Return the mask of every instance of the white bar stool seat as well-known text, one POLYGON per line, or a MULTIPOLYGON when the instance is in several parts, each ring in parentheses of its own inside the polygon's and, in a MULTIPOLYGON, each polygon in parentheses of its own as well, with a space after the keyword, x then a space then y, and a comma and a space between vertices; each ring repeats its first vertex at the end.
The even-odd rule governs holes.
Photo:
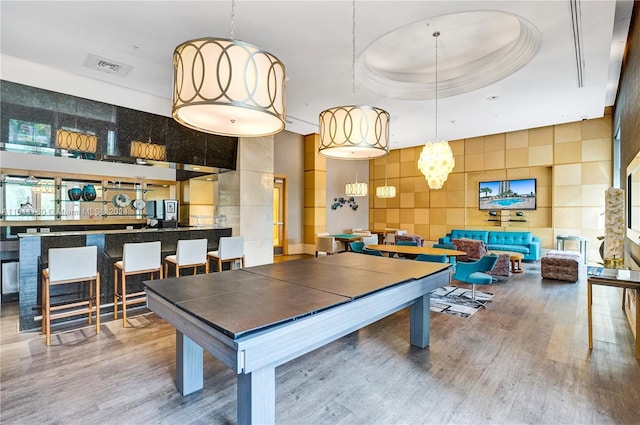
POLYGON ((42 331, 46 336, 46 345, 50 346, 51 334, 51 321, 58 318, 69 317, 84 314, 88 314, 88 323, 91 324, 93 313, 95 313, 96 334, 100 333, 100 275, 97 269, 97 246, 86 246, 84 247, 62 248, 51 248, 48 252, 48 267, 42 271, 42 331), (82 282, 89 282, 87 300, 74 300, 54 305, 51 304, 51 287, 82 282))
POLYGON ((205 273, 209 273, 209 265, 207 259, 207 245, 208 241, 205 237, 204 239, 184 240, 179 240, 177 245, 176 254, 165 257, 165 277, 169 276, 168 272, 169 264, 173 264, 175 267, 175 276, 179 278, 180 269, 187 268, 193 268, 193 274, 197 274, 197 266, 205 266, 205 273))
POLYGON ((157 271, 159 280, 163 278, 163 272, 161 258, 161 241, 154 242, 128 243, 123 244, 123 257, 121 261, 117 261, 114 265, 114 319, 118 319, 118 303, 121 302, 123 315, 123 327, 127 327, 127 306, 146 302, 146 294, 143 290, 138 292, 128 293, 127 288, 126 277, 132 275, 144 274, 149 273, 152 281, 157 271), (118 285, 118 280, 120 280, 120 288, 118 285))
MULTIPOLYGON (((227 262, 234 263, 239 260, 241 261, 241 268, 245 268, 244 243, 244 236, 238 236, 236 237, 221 237, 219 241, 218 251, 211 251, 207 253, 207 261, 215 261, 217 265, 217 271, 221 273, 223 264, 227 262)), ((233 265, 232 263, 231 269, 233 269, 233 265)))

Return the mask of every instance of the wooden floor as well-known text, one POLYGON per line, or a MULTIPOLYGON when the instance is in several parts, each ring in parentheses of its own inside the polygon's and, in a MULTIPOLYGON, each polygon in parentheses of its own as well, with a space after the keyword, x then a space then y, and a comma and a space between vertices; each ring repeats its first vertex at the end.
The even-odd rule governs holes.
MULTIPOLYGON (((526 272, 481 290, 496 293, 490 306, 467 319, 432 312, 431 347, 421 350, 409 346, 408 310, 404 310, 277 368, 276 373, 276 419, 281 424, 640 424, 640 363, 634 356, 634 339, 620 309, 620 293, 616 288, 594 287, 594 351, 587 349, 586 305, 586 283, 541 282, 539 264, 524 264, 526 272)), ((1 376, 0 423, 10 424, 232 424, 236 422, 235 375, 206 353, 204 390, 183 399, 174 386, 175 331, 151 312, 130 317, 131 328, 122 328, 120 321, 106 321, 99 336, 89 327, 54 335, 49 348, 39 333, 16 333, 17 305, 3 303, 1 315, 1 376)))

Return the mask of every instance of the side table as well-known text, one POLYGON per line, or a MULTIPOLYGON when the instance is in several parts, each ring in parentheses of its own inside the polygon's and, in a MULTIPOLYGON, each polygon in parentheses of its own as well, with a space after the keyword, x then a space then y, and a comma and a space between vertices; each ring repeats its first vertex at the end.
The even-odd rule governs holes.
POLYGON ((588 238, 578 236, 564 235, 556 235, 556 249, 559 250, 565 251, 565 241, 577 241, 579 246, 579 250, 582 256, 584 264, 587 264, 587 246, 588 238))

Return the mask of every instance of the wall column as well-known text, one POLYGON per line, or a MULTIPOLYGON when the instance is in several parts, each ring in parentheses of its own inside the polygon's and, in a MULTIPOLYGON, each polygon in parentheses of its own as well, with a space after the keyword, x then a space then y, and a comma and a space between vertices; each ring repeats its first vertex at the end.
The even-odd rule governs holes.
POLYGON ((238 151, 237 170, 219 174, 218 181, 218 214, 224 214, 227 218, 227 225, 233 229, 233 236, 244 236, 245 244, 245 259, 246 267, 272 263, 273 259, 273 183, 274 161, 274 136, 251 138, 240 138, 238 144, 238 151))
POLYGON ((320 136, 314 133, 304 137, 304 239, 305 253, 310 254, 315 254, 315 237, 316 233, 326 231, 326 158, 318 154, 318 150, 320 143, 320 136))

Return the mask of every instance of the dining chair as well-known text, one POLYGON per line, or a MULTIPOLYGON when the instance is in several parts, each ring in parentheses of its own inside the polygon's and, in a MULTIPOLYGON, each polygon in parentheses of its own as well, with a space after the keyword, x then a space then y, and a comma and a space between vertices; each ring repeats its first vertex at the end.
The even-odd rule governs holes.
POLYGON ((459 281, 471 284, 472 286, 472 296, 471 298, 474 303, 486 309, 486 306, 481 302, 476 300, 476 284, 488 285, 493 283, 493 277, 485 272, 491 271, 494 267, 498 259, 497 254, 491 254, 478 259, 480 260, 469 262, 461 262, 457 263, 456 270, 452 278, 459 281))
MULTIPOLYGON (((416 241, 400 240, 396 240, 395 243, 396 246, 418 246, 418 244, 416 241)), ((416 256, 416 254, 403 254, 399 253, 397 254, 399 258, 414 259, 416 256)))
POLYGON ((384 244, 393 245, 395 244, 395 233, 387 233, 385 236, 384 240, 384 244))
POLYGON ((431 262, 442 263, 447 263, 447 256, 445 255, 423 254, 418 254, 418 256, 414 259, 417 261, 431 262))
POLYGON ((396 245, 403 246, 418 246, 418 243, 415 241, 400 240, 396 240, 395 243, 396 245))
POLYGON ((100 274, 97 270, 97 246, 85 246, 83 247, 61 248, 51 248, 48 252, 48 267, 42 271, 42 283, 41 287, 42 301, 42 333, 46 335, 45 342, 48 347, 51 342, 51 320, 88 314, 88 324, 92 323, 93 314, 95 313, 95 320, 96 334, 100 333, 100 274), (51 291, 53 286, 62 288, 64 285, 77 284, 88 281, 88 296, 83 300, 67 298, 63 301, 52 305, 51 301, 53 297, 51 291))
POLYGON ((121 303, 122 307, 122 313, 123 327, 127 327, 127 307, 131 305, 146 303, 146 293, 144 290, 128 293, 127 288, 127 276, 145 274, 149 274, 152 281, 156 272, 159 279, 163 279, 163 272, 161 256, 161 241, 155 241, 153 242, 127 243, 123 244, 123 255, 122 260, 118 261, 114 264, 114 296, 113 300, 114 308, 114 319, 118 319, 118 304, 121 303))
POLYGON ((315 252, 315 256, 318 257, 319 252, 323 252, 328 255, 332 255, 340 252, 339 246, 336 241, 334 237, 328 236, 318 236, 317 239, 315 252))
POLYGON ((365 246, 368 245, 377 245, 378 243, 378 236, 376 235, 372 235, 368 236, 363 236, 362 239, 361 239, 365 246))
POLYGON ((370 249, 365 246, 364 245, 362 252, 365 254, 376 256, 383 257, 383 255, 380 250, 370 249))
POLYGON ((365 245, 364 242, 360 241, 356 241, 354 242, 350 242, 349 245, 351 251, 357 253, 363 253, 363 249, 365 245))
POLYGON ((177 244, 176 254, 167 256, 164 263, 165 267, 165 277, 168 277, 169 264, 173 264, 175 268, 175 276, 179 278, 180 269, 187 268, 193 268, 193 274, 197 274, 197 267, 204 266, 205 270, 205 274, 209 272, 209 267, 207 259, 207 245, 208 241, 205 237, 204 239, 183 240, 179 240, 177 244))
POLYGON ((233 265, 239 260, 241 263, 241 268, 245 268, 244 241, 244 236, 237 236, 235 237, 220 237, 218 249, 219 250, 207 252, 207 261, 215 261, 216 263, 217 271, 221 272, 224 263, 231 263, 230 270, 234 269, 233 265))

